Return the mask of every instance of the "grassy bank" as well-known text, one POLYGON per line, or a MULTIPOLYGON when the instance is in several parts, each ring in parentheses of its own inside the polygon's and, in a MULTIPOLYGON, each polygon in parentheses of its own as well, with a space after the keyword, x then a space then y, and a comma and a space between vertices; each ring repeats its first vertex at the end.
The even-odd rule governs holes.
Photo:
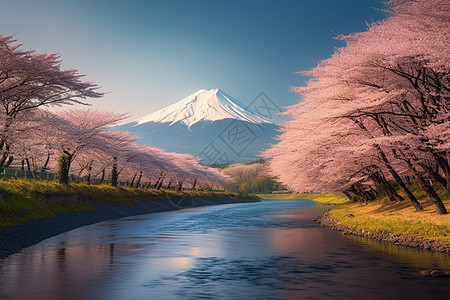
MULTIPOLYGON (((411 207, 402 203, 384 205, 381 201, 371 202, 367 205, 363 205, 356 203, 348 203, 334 207, 328 212, 331 216, 339 221, 343 225, 358 230, 363 230, 371 232, 376 231, 385 232, 393 234, 411 235, 427 239, 431 239, 450 242, 450 215, 438 215, 433 205, 426 205, 424 212, 417 212, 411 207)), ((450 208, 450 200, 443 201, 450 208)))
MULTIPOLYGON (((446 215, 438 215, 435 208, 423 192, 418 190, 414 192, 425 209, 418 213, 406 200, 401 202, 392 203, 388 203, 386 198, 371 202, 366 205, 359 203, 350 203, 350 202, 333 207, 328 213, 341 224, 353 229, 371 232, 385 232, 391 234, 400 234, 404 236, 413 236, 425 239, 435 240, 443 242, 450 243, 450 214, 446 215)), ((443 191, 439 191, 440 196, 443 200, 447 208, 450 209, 450 194, 443 191)))
POLYGON ((57 213, 79 212, 96 210, 92 204, 118 203, 131 206, 137 204, 141 201, 148 201, 162 199, 168 199, 175 200, 190 197, 208 199, 227 197, 233 198, 238 202, 258 201, 255 197, 247 196, 240 196, 232 193, 197 191, 181 191, 146 189, 139 189, 127 187, 113 187, 106 185, 98 185, 76 184, 62 185, 55 182, 45 181, 19 180, 0 180, 0 228, 3 228, 20 224, 25 222, 29 219, 55 218, 57 213))
POLYGON ((257 196, 263 199, 300 199, 311 200, 315 201, 319 203, 328 204, 332 203, 335 204, 340 204, 345 203, 349 201, 345 195, 329 194, 321 194, 305 193, 300 194, 258 194, 257 196))
MULTIPOLYGON (((357 230, 363 230, 367 232, 385 232, 391 234, 400 234, 404 236, 410 236, 450 243, 450 214, 446 215, 438 215, 433 204, 427 197, 425 193, 416 187, 412 187, 412 190, 423 206, 425 210, 417 213, 407 200, 395 203, 390 203, 384 198, 366 204, 350 202, 344 195, 326 194, 258 194, 259 197, 265 199, 304 199, 313 200, 320 203, 334 203, 338 205, 330 209, 329 214, 341 224, 347 227, 357 230)), ((437 192, 443 200, 446 206, 450 211, 450 193, 441 190, 437 192)))

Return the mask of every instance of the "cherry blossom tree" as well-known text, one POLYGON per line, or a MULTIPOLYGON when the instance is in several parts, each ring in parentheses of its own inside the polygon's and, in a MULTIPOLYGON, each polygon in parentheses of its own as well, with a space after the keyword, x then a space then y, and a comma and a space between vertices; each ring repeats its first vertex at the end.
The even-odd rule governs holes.
POLYGON ((98 87, 92 83, 82 81, 78 71, 73 69, 67 70, 61 70, 61 60, 57 54, 40 54, 33 51, 24 51, 20 49, 21 45, 11 36, 0 36, 0 115, 1 119, 0 128, 0 169, 3 165, 9 154, 12 143, 10 129, 17 122, 26 117, 27 113, 40 107, 52 105, 85 104, 84 100, 91 98, 98 98, 104 95, 97 91, 98 87))
POLYGON ((298 190, 339 190, 366 197, 373 194, 369 185, 374 184, 392 200, 402 200, 389 183, 392 179, 404 192, 411 203, 420 211, 421 207, 402 179, 408 174, 413 175, 433 201, 439 213, 446 214, 446 209, 426 177, 431 177, 447 188, 450 182, 448 161, 449 97, 449 54, 446 50, 450 39, 448 30, 450 23, 449 5, 439 0, 404 0, 388 2, 390 17, 382 22, 370 25, 368 31, 340 38, 347 42, 346 46, 337 50, 331 58, 321 61, 317 67, 300 74, 314 77, 306 86, 293 89, 304 97, 302 103, 289 107, 286 114, 295 118, 284 125, 280 143, 264 154, 272 158, 271 170, 285 184, 298 190))
POLYGON ((68 175, 73 161, 78 154, 87 149, 94 151, 101 151, 105 145, 104 141, 107 137, 103 136, 109 126, 124 119, 127 115, 123 113, 119 113, 91 110, 71 110, 62 112, 56 114, 53 120, 52 126, 58 134, 59 152, 60 154, 59 159, 58 176, 61 183, 68 183, 68 175))
POLYGON ((114 174, 113 181, 117 183, 119 177, 129 179, 134 186, 140 186, 143 180, 156 182, 155 187, 161 188, 165 177, 172 179, 180 189, 186 184, 197 185, 223 185, 226 176, 217 170, 200 165, 199 159, 189 155, 165 152, 160 149, 136 144, 137 138, 128 133, 108 130, 110 126, 126 117, 126 114, 88 110, 75 110, 56 113, 51 113, 43 108, 53 105, 88 104, 84 101, 90 98, 98 98, 103 96, 95 84, 83 81, 77 70, 61 70, 61 61, 57 54, 40 54, 33 51, 23 51, 20 44, 11 36, 0 36, 0 167, 11 164, 16 156, 21 159, 28 169, 38 169, 40 165, 43 171, 50 167, 58 169, 60 183, 68 183, 70 171, 76 172, 79 177, 85 177, 89 183, 94 178, 104 183, 110 168, 114 174))

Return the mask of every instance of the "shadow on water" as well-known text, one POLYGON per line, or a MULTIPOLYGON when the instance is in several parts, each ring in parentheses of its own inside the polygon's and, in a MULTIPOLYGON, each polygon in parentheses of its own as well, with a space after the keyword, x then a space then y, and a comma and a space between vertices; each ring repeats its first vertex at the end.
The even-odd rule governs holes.
POLYGON ((329 207, 309 201, 291 200, 271 200, 259 203, 227 205, 189 209, 180 211, 125 218, 83 227, 44 241, 17 254, 0 261, 0 299, 286 299, 447 299, 450 294, 449 280, 445 278, 424 278, 419 275, 420 269, 435 267, 449 270, 450 263, 447 256, 441 254, 425 253, 376 242, 366 239, 346 236, 317 226, 311 220, 329 207))

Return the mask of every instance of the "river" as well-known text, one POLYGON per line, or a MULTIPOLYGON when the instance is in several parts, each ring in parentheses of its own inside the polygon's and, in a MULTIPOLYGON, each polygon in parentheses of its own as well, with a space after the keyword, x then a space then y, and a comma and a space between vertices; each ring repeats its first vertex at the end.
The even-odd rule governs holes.
POLYGON ((128 300, 141 299, 450 299, 450 278, 427 278, 419 275, 420 270, 428 268, 439 268, 450 271, 450 258, 444 254, 426 253, 359 238, 345 236, 316 225, 311 221, 328 207, 306 200, 265 200, 259 203, 231 204, 186 209, 177 211, 129 217, 90 225, 53 237, 0 261, 0 299, 124 299, 128 300))

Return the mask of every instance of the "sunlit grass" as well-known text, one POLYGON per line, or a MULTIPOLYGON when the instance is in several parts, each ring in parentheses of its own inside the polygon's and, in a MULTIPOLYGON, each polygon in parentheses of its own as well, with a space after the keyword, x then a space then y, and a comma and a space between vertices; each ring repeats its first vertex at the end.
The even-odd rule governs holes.
POLYGON ((163 199, 170 199, 175 200, 185 198, 208 198, 212 199, 217 198, 229 197, 237 201, 253 201, 249 198, 241 197, 232 193, 204 191, 182 191, 149 189, 143 188, 138 189, 129 187, 114 187, 107 185, 90 185, 81 183, 77 184, 62 185, 53 181, 21 180, 0 180, 0 228, 16 225, 23 223, 28 219, 55 218, 57 213, 62 213, 88 211, 96 210, 92 204, 117 203, 127 205, 134 205, 143 201, 147 201, 163 199))
MULTIPOLYGON (((401 202, 389 203, 384 199, 372 202, 370 202, 366 205, 359 203, 346 203, 332 208, 329 213, 342 224, 353 229, 363 230, 371 232, 375 231, 386 232, 393 234, 411 235, 427 239, 433 239, 448 242, 450 242, 450 214, 446 215, 440 215, 436 213, 436 209, 425 196, 421 197, 421 192, 415 189, 415 195, 422 200, 420 201, 424 207, 423 211, 417 212, 406 200, 401 202), (350 214, 354 216, 349 217, 350 214)), ((438 192, 449 210, 450 208, 450 201, 449 192, 438 192)))
MULTIPOLYGON (((350 202, 345 195, 333 194, 258 194, 259 197, 265 199, 307 199, 326 204, 331 203, 340 204, 330 209, 330 214, 342 224, 350 228, 372 232, 374 231, 387 232, 391 234, 398 234, 416 236, 427 239, 431 239, 450 242, 450 214, 446 215, 438 215, 434 206, 427 197, 426 193, 421 190, 418 186, 410 186, 411 190, 424 207, 424 211, 418 212, 411 206, 407 200, 401 202, 389 203, 386 197, 366 204, 350 202)), ((442 189, 438 189, 438 193, 443 200, 448 210, 450 211, 450 193, 442 189)))
POLYGON ((335 194, 328 193, 328 194, 303 193, 302 193, 298 194, 258 194, 258 197, 265 199, 300 199, 311 200, 315 201, 319 203, 328 204, 338 204, 345 203, 349 201, 345 195, 335 194))

